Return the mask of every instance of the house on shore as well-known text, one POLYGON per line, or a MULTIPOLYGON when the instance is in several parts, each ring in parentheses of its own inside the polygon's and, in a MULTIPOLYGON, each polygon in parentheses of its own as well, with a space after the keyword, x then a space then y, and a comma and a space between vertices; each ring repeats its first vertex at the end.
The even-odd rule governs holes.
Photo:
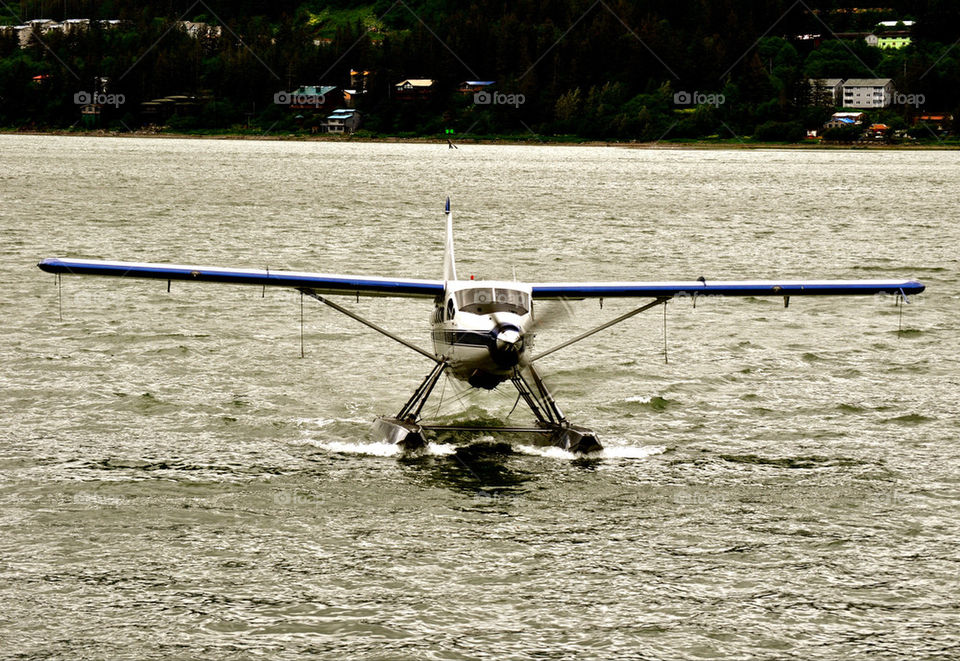
POLYGON ((885 141, 889 139, 891 131, 891 127, 885 124, 879 123, 874 123, 863 134, 864 139, 876 141, 885 141))
POLYGON ((359 89, 343 89, 343 96, 344 104, 349 108, 355 108, 359 100, 363 98, 363 96, 367 94, 367 90, 359 89))
POLYGON ((350 108, 339 108, 330 115, 324 120, 324 128, 325 132, 333 134, 350 134, 354 132, 359 128, 360 122, 360 114, 357 110, 350 108))
POLYGON ((877 23, 875 33, 868 35, 867 40, 868 45, 884 49, 892 48, 896 49, 903 48, 911 44, 911 29, 916 22, 909 20, 903 21, 882 21, 877 23))
POLYGON ((862 125, 866 118, 865 114, 861 112, 835 112, 831 117, 824 125, 822 129, 827 130, 833 128, 842 128, 862 125))
POLYGON ((463 81, 458 88, 458 92, 463 95, 468 95, 491 89, 496 81, 463 81))
POLYGON ((925 125, 938 132, 943 131, 950 130, 953 123, 954 118, 952 114, 923 114, 915 116, 912 121, 914 126, 925 125))
POLYGON ((911 35, 907 32, 889 32, 877 36, 876 46, 882 49, 892 48, 896 49, 903 48, 911 44, 911 35))
POLYGON ((372 72, 368 70, 364 70, 350 69, 350 88, 343 89, 343 96, 344 104, 349 108, 354 108, 360 100, 368 93, 369 87, 369 80, 372 72))
POLYGON ((188 116, 194 116, 199 113, 203 103, 210 101, 212 97, 206 96, 171 95, 166 97, 157 98, 139 103, 139 110, 141 125, 164 125, 175 115, 183 117, 188 116))
POLYGON ((424 100, 432 97, 435 87, 436 81, 432 79, 406 79, 395 85, 394 88, 397 100, 424 100))

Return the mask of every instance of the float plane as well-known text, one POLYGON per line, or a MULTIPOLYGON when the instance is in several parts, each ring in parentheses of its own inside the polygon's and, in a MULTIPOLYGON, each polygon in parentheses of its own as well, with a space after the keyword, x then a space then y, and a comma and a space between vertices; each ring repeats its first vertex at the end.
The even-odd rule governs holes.
POLYGON ((679 296, 695 299, 700 296, 781 297, 787 306, 794 296, 861 296, 881 294, 893 295, 908 303, 907 296, 922 293, 925 285, 913 280, 776 280, 708 281, 702 277, 694 281, 554 282, 533 282, 458 279, 454 257, 453 224, 449 197, 446 203, 446 240, 442 279, 412 279, 148 263, 52 258, 41 261, 38 268, 54 274, 90 275, 167 280, 168 291, 172 280, 284 287, 294 289, 417 352, 433 363, 432 368, 397 415, 377 418, 373 428, 377 440, 393 442, 408 450, 425 446, 427 433, 441 430, 534 433, 544 435, 550 443, 575 453, 589 453, 602 448, 594 432, 569 422, 556 403, 536 366, 538 360, 679 296), (536 427, 470 427, 424 424, 421 414, 429 396, 444 374, 479 389, 492 389, 509 380, 536 418, 536 427), (544 316, 536 316, 533 303, 546 300, 581 300, 589 298, 630 298, 643 300, 645 304, 548 349, 533 351, 533 336, 544 316), (431 351, 400 337, 327 297, 338 295, 419 298, 433 301, 431 351))

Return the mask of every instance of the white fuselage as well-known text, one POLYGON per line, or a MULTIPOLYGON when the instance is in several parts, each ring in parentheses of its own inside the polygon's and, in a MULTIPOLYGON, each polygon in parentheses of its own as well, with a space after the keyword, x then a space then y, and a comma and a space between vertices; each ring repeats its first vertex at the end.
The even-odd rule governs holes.
POLYGON ((531 288, 518 282, 488 281, 448 281, 443 298, 437 305, 432 318, 432 335, 435 354, 448 362, 450 373, 473 386, 490 389, 510 378, 530 347, 532 337, 527 334, 532 325, 531 288))

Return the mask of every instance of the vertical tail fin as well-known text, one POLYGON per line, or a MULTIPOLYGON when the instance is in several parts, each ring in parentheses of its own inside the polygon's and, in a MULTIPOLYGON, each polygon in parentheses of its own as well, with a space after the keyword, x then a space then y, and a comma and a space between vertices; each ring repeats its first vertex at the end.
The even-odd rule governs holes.
POLYGON ((457 279, 456 273, 454 253, 453 234, 452 213, 450 209, 450 200, 448 196, 446 203, 445 212, 447 221, 446 234, 446 241, 444 259, 444 281, 453 281, 457 279))

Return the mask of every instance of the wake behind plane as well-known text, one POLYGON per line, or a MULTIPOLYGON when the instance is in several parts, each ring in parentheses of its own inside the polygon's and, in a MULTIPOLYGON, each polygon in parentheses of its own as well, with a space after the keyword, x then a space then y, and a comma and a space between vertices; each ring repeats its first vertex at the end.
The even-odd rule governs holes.
POLYGON ((426 424, 422 418, 423 407, 443 375, 465 382, 469 387, 489 390, 510 381, 537 421, 533 427, 483 427, 481 431, 539 434, 549 442, 574 453, 592 453, 602 448, 593 430, 570 423, 563 414, 535 365, 540 359, 677 297, 719 296, 782 297, 786 306, 793 296, 861 296, 885 294, 906 298, 924 291, 924 284, 911 280, 794 280, 696 281, 534 282, 458 279, 455 264, 452 215, 448 198, 446 204, 446 238, 442 279, 417 279, 129 262, 48 258, 37 264, 41 270, 57 274, 92 275, 167 280, 178 280, 283 287, 297 290, 432 360, 433 367, 397 415, 377 418, 374 424, 375 439, 401 445, 405 450, 424 447, 430 431, 479 429, 475 427, 426 424), (546 315, 536 316, 533 303, 545 300, 581 300, 591 298, 636 298, 645 304, 543 351, 533 351, 533 336, 546 315), (404 339, 327 297, 341 295, 431 299, 435 305, 431 318, 432 351, 404 339))

